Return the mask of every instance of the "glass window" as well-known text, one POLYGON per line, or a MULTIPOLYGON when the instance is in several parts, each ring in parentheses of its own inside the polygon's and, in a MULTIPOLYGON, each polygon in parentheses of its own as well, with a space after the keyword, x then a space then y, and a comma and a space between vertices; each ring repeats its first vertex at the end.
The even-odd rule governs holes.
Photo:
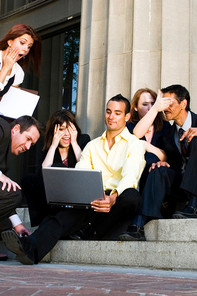
MULTIPOLYGON (((51 34, 42 36, 42 57, 41 75, 39 79, 33 72, 25 74, 25 79, 23 85, 24 88, 38 90, 38 94, 40 95, 40 99, 36 108, 33 114, 33 116, 41 122, 46 123, 51 114, 62 108, 69 109, 75 114, 76 112, 77 87, 78 77, 79 42, 80 40, 80 24, 78 23, 70 27, 66 27, 60 30, 55 31, 51 34)), ((37 170, 41 151, 43 147, 43 139, 40 139, 38 143, 31 149, 22 155, 22 168, 23 174, 30 172, 34 173, 37 170)))
POLYGON ((62 107, 70 110, 74 113, 76 113, 76 106, 77 88, 78 70, 79 48, 80 34, 80 30, 79 26, 78 26, 74 28, 66 31, 65 33, 64 44, 64 53, 63 74, 63 81, 62 94, 63 96, 62 107))

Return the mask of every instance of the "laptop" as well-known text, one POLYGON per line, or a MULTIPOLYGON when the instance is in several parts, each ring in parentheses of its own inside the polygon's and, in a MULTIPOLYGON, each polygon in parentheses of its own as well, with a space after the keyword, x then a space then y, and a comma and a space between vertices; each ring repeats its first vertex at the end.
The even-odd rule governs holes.
POLYGON ((70 168, 56 167, 46 167, 42 169, 43 177, 46 196, 47 202, 50 206, 54 207, 69 208, 79 208, 90 209, 90 204, 93 200, 105 197, 104 196, 104 192, 101 171, 97 170, 85 169, 70 168))

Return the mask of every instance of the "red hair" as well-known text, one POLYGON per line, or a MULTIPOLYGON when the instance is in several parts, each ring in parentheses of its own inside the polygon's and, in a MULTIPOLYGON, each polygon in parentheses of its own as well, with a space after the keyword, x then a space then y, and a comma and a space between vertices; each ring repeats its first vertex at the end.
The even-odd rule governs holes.
POLYGON ((28 71, 28 70, 31 64, 32 65, 34 70, 38 75, 40 74, 41 54, 41 40, 40 38, 34 30, 34 29, 27 25, 23 24, 17 24, 12 27, 8 32, 0 41, 0 50, 4 51, 5 50, 7 49, 8 45, 8 40, 13 40, 25 34, 27 34, 31 36, 34 41, 33 45, 30 50, 27 56, 26 55, 24 59, 19 60, 19 62, 18 62, 24 70, 24 71, 28 71))
MULTIPOLYGON (((148 88, 140 88, 142 89, 138 89, 134 95, 132 100, 131 103, 131 108, 130 110, 131 116, 129 121, 134 123, 139 121, 140 119, 138 113, 139 112, 134 109, 137 108, 140 97, 143 93, 149 93, 152 97, 155 103, 157 97, 157 93, 154 91, 148 88)), ((156 131, 160 131, 162 129, 163 125, 163 121, 165 121, 165 118, 162 112, 158 112, 158 113, 154 121, 154 125, 156 129, 156 131)))

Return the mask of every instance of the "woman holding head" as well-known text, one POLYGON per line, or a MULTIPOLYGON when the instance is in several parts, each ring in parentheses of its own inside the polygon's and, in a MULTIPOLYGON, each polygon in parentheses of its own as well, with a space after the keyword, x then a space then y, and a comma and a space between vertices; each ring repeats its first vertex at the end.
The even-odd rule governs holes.
POLYGON ((145 141, 146 147, 146 152, 145 156, 146 162, 146 167, 142 175, 140 183, 140 193, 144 186, 147 177, 148 171, 152 163, 159 161, 159 160, 164 161, 166 160, 166 156, 164 151, 159 148, 161 144, 161 138, 163 134, 171 125, 166 121, 162 111, 169 106, 169 100, 161 100, 161 92, 158 92, 158 97, 155 91, 148 88, 141 88, 136 91, 131 102, 131 116, 130 120, 127 124, 128 130, 139 138, 145 141), (143 125, 143 119, 145 115, 149 112, 157 112, 156 116, 153 123, 148 126, 146 121, 143 125))
POLYGON ((0 98, 9 90, 10 86, 18 87, 23 81, 24 77, 24 72, 28 71, 30 66, 33 66, 35 73, 39 75, 40 71, 41 55, 41 40, 37 34, 30 26, 23 24, 17 24, 12 27, 7 33, 0 41, 0 98))
POLYGON ((75 167, 75 164, 80 160, 81 152, 85 146, 90 140, 90 137, 86 134, 83 136, 74 116, 70 111, 66 110, 59 110, 54 113, 50 118, 47 123, 46 127, 45 142, 43 150, 44 160, 41 167, 52 166, 60 166, 75 167))
POLYGON ((75 167, 75 164, 80 160, 81 152, 90 140, 89 135, 85 134, 81 134, 81 131, 73 114, 69 111, 64 109, 64 110, 55 111, 49 119, 46 126, 44 145, 40 161, 40 169, 37 175, 28 175, 22 178, 22 188, 28 204, 31 222, 31 225, 34 226, 39 225, 43 218, 49 214, 51 210, 47 206, 41 170, 41 167, 51 166, 56 167, 75 167))

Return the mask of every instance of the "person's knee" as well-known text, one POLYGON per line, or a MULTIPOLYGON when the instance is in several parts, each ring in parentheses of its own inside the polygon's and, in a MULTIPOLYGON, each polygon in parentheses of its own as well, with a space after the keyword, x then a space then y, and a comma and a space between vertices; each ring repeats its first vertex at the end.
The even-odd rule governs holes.
POLYGON ((12 202, 17 204, 21 202, 22 198, 21 189, 20 191, 17 187, 15 191, 11 188, 10 191, 9 190, 8 192, 6 187, 3 191, 0 187, 0 199, 8 202, 12 202))
POLYGON ((6 190, 1 190, 0 188, 0 215, 1 221, 0 223, 4 230, 6 229, 7 225, 7 222, 9 222, 8 216, 9 217, 16 213, 15 212, 16 208, 20 205, 21 201, 21 193, 19 189, 15 190, 17 191, 10 190, 9 192, 6 190), (6 224, 4 225, 3 227, 2 223, 6 224), (3 222, 5 219, 5 223, 3 222), (6 225, 6 227, 4 226, 6 225))
POLYGON ((9 192, 11 193, 10 195, 12 199, 12 203, 14 206, 16 208, 20 206, 22 201, 22 195, 20 190, 18 189, 16 189, 16 191, 9 192))
POLYGON ((12 189, 8 192, 7 197, 9 200, 10 198, 10 204, 14 205, 13 206, 13 208, 15 208, 19 207, 22 201, 22 197, 21 190, 20 191, 17 187, 16 191, 13 191, 12 189))
POLYGON ((155 169, 151 170, 151 172, 149 174, 149 178, 156 179, 159 177, 163 177, 168 175, 169 174, 171 169, 165 166, 157 167, 156 165, 155 169))
POLYGON ((141 196, 139 192, 134 188, 127 188, 127 189, 123 191, 124 192, 120 195, 123 205, 124 203, 125 208, 138 208, 141 202, 141 196))

